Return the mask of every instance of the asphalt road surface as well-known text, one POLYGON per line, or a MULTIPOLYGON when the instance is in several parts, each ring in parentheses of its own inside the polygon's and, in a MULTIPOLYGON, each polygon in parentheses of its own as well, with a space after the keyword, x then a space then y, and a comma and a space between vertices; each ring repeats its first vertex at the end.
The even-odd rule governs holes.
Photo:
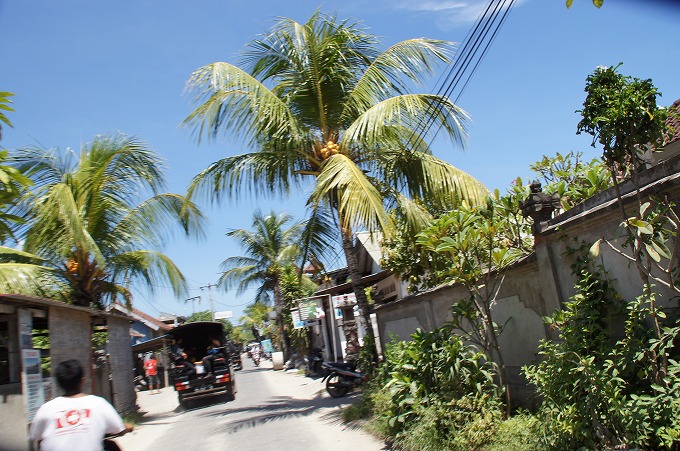
POLYGON ((243 356, 244 369, 235 372, 237 391, 235 401, 226 401, 222 398, 195 400, 186 410, 178 405, 176 395, 172 387, 164 388, 161 394, 151 394, 147 391, 138 393, 138 405, 145 414, 144 420, 135 431, 114 440, 125 451, 181 451, 241 450, 245 451, 288 450, 368 451, 389 449, 384 443, 364 432, 358 426, 344 424, 340 418, 341 407, 357 401, 357 393, 338 399, 330 398, 320 379, 309 378, 294 372, 273 371, 271 362, 263 361, 260 367, 256 367, 251 360, 243 356))

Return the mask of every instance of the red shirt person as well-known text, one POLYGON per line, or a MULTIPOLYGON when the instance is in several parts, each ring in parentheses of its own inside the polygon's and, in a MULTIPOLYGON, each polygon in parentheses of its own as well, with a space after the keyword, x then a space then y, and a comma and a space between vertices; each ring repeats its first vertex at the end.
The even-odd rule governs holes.
POLYGON ((152 354, 144 363, 144 368, 146 376, 148 380, 150 394, 154 394, 154 388, 156 388, 156 393, 160 393, 160 383, 157 372, 157 361, 152 354))

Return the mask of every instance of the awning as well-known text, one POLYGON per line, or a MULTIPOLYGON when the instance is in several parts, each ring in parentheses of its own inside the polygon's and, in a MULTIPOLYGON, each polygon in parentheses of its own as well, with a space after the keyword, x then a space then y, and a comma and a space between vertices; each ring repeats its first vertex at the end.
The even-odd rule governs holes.
POLYGON ((171 338, 167 334, 162 336, 158 337, 133 345, 132 348, 133 353, 143 353, 161 350, 162 349, 171 345, 171 338))
MULTIPOLYGON (((322 295, 334 295, 347 293, 352 291, 352 286, 351 282, 341 284, 337 285, 331 287, 316 291, 313 296, 322 295)), ((389 270, 386 270, 366 276, 361 278, 361 282, 366 286, 369 286, 385 279, 393 274, 393 272, 389 270)))

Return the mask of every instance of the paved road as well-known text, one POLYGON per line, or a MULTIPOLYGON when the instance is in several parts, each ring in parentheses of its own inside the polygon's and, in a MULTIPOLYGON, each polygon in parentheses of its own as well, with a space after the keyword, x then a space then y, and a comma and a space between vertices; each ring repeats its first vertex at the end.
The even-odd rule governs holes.
POLYGON ((230 402, 216 401, 208 399, 198 400, 186 410, 179 406, 173 388, 165 388, 161 394, 139 393, 138 404, 145 413, 145 421, 132 433, 115 440, 124 451, 194 451, 205 451, 230 449, 263 451, 272 449, 287 450, 368 451, 388 449, 385 444, 356 427, 343 424, 339 416, 340 408, 356 400, 356 394, 340 399, 333 399, 326 392, 320 380, 305 377, 294 372, 274 371, 270 362, 263 362, 260 367, 255 367, 249 359, 244 358, 244 369, 235 373, 237 389, 236 399, 230 402))

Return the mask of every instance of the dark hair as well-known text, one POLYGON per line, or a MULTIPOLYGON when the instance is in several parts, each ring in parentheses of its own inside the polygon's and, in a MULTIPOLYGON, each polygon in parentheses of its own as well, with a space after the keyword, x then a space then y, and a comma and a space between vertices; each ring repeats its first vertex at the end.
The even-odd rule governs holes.
POLYGON ((77 394, 80 390, 80 385, 83 378, 83 369, 79 361, 74 359, 70 359, 62 362, 57 366, 55 373, 58 385, 65 391, 66 395, 70 395, 77 394))

